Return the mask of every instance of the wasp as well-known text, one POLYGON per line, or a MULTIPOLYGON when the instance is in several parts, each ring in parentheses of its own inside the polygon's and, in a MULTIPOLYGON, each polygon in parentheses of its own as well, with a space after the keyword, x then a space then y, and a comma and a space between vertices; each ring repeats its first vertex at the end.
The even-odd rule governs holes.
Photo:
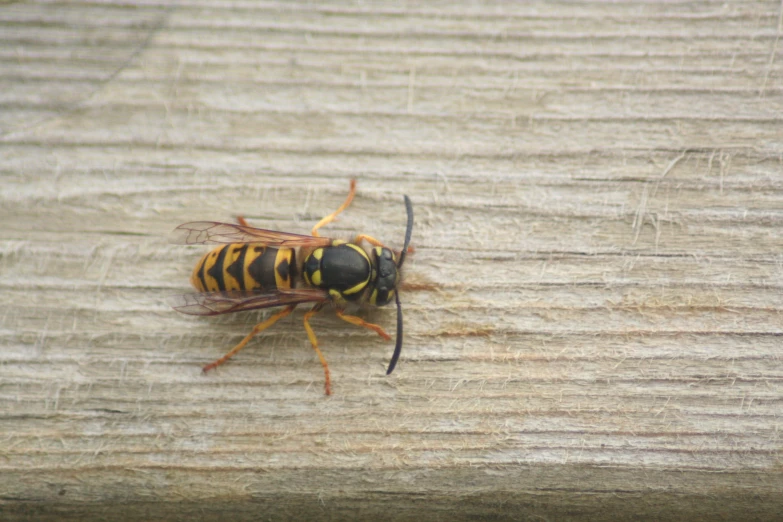
POLYGON ((183 244, 217 244, 221 245, 204 255, 196 265, 189 280, 198 292, 171 297, 170 304, 178 311, 189 315, 207 316, 274 307, 284 307, 255 326, 247 336, 222 357, 203 367, 204 373, 223 364, 245 347, 252 338, 288 315, 300 304, 313 303, 312 307, 304 316, 304 326, 309 340, 323 367, 325 378, 325 395, 331 395, 331 383, 328 365, 309 322, 327 303, 331 303, 338 317, 352 324, 370 329, 386 340, 392 339, 379 325, 368 323, 359 317, 344 313, 349 303, 383 306, 395 301, 397 309, 396 343, 386 374, 392 374, 401 353, 403 338, 403 316, 398 290, 401 278, 401 271, 409 246, 413 225, 413 209, 409 196, 403 196, 407 214, 407 226, 402 250, 397 253, 372 237, 360 233, 351 242, 319 236, 318 230, 331 222, 351 204, 356 192, 356 181, 352 180, 347 198, 337 210, 321 219, 313 228, 310 236, 250 227, 242 216, 237 218, 237 224, 202 221, 185 223, 175 229, 173 242, 183 244))

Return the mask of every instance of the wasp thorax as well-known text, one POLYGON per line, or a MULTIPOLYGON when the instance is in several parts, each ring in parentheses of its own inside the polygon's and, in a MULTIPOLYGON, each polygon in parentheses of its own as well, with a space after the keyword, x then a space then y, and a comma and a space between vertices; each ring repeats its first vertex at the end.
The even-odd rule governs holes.
POLYGON ((316 249, 306 258, 303 269, 303 275, 306 283, 327 290, 339 300, 354 301, 359 299, 364 295, 371 278, 371 263, 369 255, 356 244, 342 242, 335 242, 332 246, 316 249))
POLYGON ((399 279, 397 267, 396 257, 390 249, 383 247, 376 247, 373 251, 373 267, 376 277, 370 299, 370 304, 381 306, 388 304, 394 299, 395 292, 399 279))

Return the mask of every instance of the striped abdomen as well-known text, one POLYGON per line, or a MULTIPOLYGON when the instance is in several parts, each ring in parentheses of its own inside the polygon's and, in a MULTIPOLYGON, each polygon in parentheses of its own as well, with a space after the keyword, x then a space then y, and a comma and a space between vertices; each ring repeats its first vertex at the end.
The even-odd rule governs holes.
POLYGON ((292 248, 275 248, 249 244, 227 244, 211 251, 203 256, 194 269, 191 278, 192 285, 199 291, 263 290, 286 289, 292 288, 296 269, 295 252, 292 248))

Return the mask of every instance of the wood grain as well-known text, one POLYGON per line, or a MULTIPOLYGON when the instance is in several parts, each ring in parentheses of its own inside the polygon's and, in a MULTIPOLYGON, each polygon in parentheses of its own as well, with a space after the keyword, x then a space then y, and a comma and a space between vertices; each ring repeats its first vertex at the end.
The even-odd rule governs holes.
MULTIPOLYGON (((0 519, 20 519, 449 519, 774 519, 783 507, 780 418, 783 401, 783 81, 780 55, 783 9, 781 1, 561 2, 439 2, 404 9, 395 3, 190 2, 127 1, 21 2, 0 4, 0 436, 0 519), (227 352, 264 314, 194 319, 169 310, 165 297, 186 291, 189 272, 204 249, 167 244, 169 230, 186 220, 230 220, 240 213, 256 226, 303 233, 343 200, 351 178, 358 179, 358 198, 328 233, 343 238, 362 231, 399 248, 406 226, 402 193, 415 202, 414 254, 406 264, 405 345, 400 364, 391 378, 383 374, 394 345, 323 313, 313 323, 332 371, 334 396, 323 397, 321 369, 301 326, 302 312, 285 319, 218 371, 202 376, 200 367, 227 352)), ((394 331, 394 309, 378 309, 362 315, 394 331)))

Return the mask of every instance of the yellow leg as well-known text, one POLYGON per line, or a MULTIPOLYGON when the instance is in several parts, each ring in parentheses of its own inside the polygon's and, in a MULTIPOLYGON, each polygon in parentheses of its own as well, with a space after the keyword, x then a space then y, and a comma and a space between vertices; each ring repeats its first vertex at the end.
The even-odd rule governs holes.
POLYGON ((357 244, 361 241, 364 240, 372 245, 377 247, 381 247, 385 248, 385 245, 376 239, 370 236, 363 234, 361 234, 355 237, 354 243, 357 244))
POLYGON ((356 180, 351 180, 349 193, 343 204, 334 212, 326 216, 315 225, 311 232, 311 236, 320 237, 317 231, 320 228, 334 221, 337 215, 344 211, 350 204, 355 196, 356 188, 356 180))
MULTIPOLYGON (((376 239, 370 236, 364 234, 360 234, 355 238, 354 243, 357 244, 361 241, 364 240, 376 247, 388 248, 382 243, 376 239)), ((415 250, 413 246, 409 246, 407 252, 408 254, 412 254, 415 250)), ((397 256, 399 257, 401 253, 397 251, 397 256)))
POLYGON ((358 317, 350 315, 346 315, 341 311, 337 309, 336 315, 340 318, 352 324, 370 329, 374 331, 379 335, 386 340, 391 340, 391 337, 379 326, 365 321, 358 317))
POLYGON ((205 373, 221 365, 245 347, 250 340, 257 334, 273 325, 280 319, 290 314, 294 309, 296 305, 292 305, 285 308, 263 322, 256 325, 253 329, 244 339, 225 355, 219 359, 203 367, 203 372, 205 373))
POLYGON ((309 323, 310 318, 320 311, 324 304, 319 303, 304 315, 304 326, 310 341, 323 367, 325 376, 325 395, 331 395, 330 372, 325 358, 319 348, 317 339, 309 323))

